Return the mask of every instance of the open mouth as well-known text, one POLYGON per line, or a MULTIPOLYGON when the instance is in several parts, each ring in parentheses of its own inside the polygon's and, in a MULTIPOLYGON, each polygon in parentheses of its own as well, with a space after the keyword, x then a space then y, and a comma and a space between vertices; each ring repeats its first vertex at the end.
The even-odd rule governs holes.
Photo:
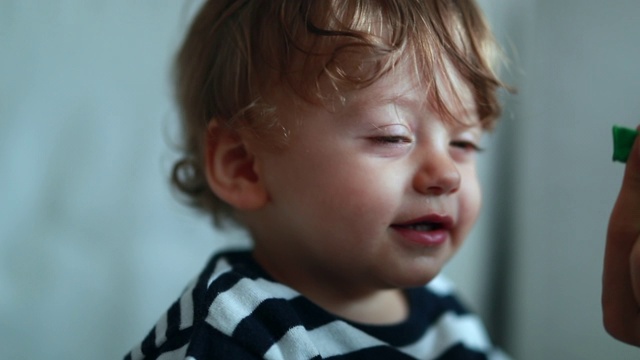
POLYGON ((391 225, 395 228, 400 228, 410 230, 424 232, 434 231, 437 230, 444 229, 445 227, 443 223, 435 222, 419 222, 417 223, 401 225, 391 225))
POLYGON ((430 215, 424 217, 411 220, 407 222, 397 224, 393 224, 392 227, 398 229, 410 230, 422 232, 426 232, 440 230, 447 230, 453 227, 453 221, 451 217, 447 216, 435 215, 430 215))
POLYGON ((391 225, 391 228, 395 230, 401 237, 411 243, 432 248, 441 246, 447 242, 450 238, 450 231, 453 227, 454 222, 452 218, 448 216, 436 215, 430 215, 391 225))

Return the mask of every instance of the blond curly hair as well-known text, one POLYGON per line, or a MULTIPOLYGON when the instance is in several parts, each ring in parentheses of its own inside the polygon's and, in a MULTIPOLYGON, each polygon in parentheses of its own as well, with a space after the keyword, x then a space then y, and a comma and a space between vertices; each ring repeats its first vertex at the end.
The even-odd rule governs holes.
MULTIPOLYGON (((205 2, 192 23, 177 55, 175 68, 176 96, 180 110, 183 129, 183 156, 173 167, 172 182, 193 206, 211 214, 218 226, 225 220, 233 220, 233 209, 213 193, 207 185, 204 168, 204 141, 210 121, 234 128, 248 127, 260 133, 279 131, 276 106, 267 100, 269 92, 288 91, 303 100, 315 103, 342 92, 367 87, 392 69, 402 56, 410 56, 424 81, 435 81, 436 73, 445 66, 451 66, 471 89, 483 128, 492 129, 501 111, 496 91, 504 86, 497 77, 495 69, 499 52, 485 19, 473 0, 210 0, 205 2)), ((430 86, 430 101, 435 109, 446 115, 450 115, 437 86, 430 86)))

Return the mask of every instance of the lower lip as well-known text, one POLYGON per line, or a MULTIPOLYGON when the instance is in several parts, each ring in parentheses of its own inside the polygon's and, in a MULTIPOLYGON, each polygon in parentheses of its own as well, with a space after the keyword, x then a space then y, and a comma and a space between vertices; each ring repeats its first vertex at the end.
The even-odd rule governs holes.
POLYGON ((443 244, 448 240, 449 234, 447 230, 442 229, 430 231, 419 231, 407 228, 393 227, 401 236, 410 242, 428 247, 435 247, 439 246, 443 244))

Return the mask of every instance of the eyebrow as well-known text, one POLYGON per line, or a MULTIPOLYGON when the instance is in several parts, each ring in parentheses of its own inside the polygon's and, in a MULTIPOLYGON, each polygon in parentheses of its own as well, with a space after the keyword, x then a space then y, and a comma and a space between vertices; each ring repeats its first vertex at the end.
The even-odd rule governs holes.
MULTIPOLYGON (((436 111, 430 103, 428 99, 416 99, 409 97, 398 95, 399 96, 375 99, 371 98, 361 102, 363 106, 380 107, 385 106, 390 104, 398 106, 402 108, 415 109, 413 108, 421 109, 426 106, 426 107, 430 112, 441 116, 444 115, 436 111)), ((447 105, 461 105, 459 106, 447 106, 447 110, 452 117, 459 120, 464 123, 464 120, 473 120, 472 127, 477 122, 479 122, 478 113, 474 102, 470 103, 462 100, 457 104, 444 104, 447 105)))
POLYGON ((348 116, 353 113, 369 109, 382 108, 389 105, 393 105, 398 107, 411 110, 418 109, 422 111, 426 109, 430 115, 439 116, 445 122, 450 123, 469 128, 477 126, 484 128, 480 119, 475 100, 468 101, 468 97, 456 94, 452 100, 444 104, 449 114, 434 109, 432 101, 431 102, 427 93, 422 96, 408 96, 407 93, 411 93, 412 88, 408 87, 389 95, 384 89, 365 96, 359 94, 344 101, 345 108, 352 107, 349 111, 344 113, 348 116))

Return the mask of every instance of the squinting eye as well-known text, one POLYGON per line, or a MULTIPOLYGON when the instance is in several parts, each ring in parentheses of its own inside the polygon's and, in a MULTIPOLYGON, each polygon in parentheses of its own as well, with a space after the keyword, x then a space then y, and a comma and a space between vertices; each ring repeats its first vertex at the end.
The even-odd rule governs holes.
POLYGON ((396 144, 411 143, 412 140, 408 137, 404 136, 380 136, 376 137, 371 138, 374 142, 384 144, 396 144))
POLYGON ((481 148, 476 144, 472 142, 468 141, 452 141, 450 144, 451 146, 462 149, 462 150, 474 152, 481 152, 484 150, 481 148))

